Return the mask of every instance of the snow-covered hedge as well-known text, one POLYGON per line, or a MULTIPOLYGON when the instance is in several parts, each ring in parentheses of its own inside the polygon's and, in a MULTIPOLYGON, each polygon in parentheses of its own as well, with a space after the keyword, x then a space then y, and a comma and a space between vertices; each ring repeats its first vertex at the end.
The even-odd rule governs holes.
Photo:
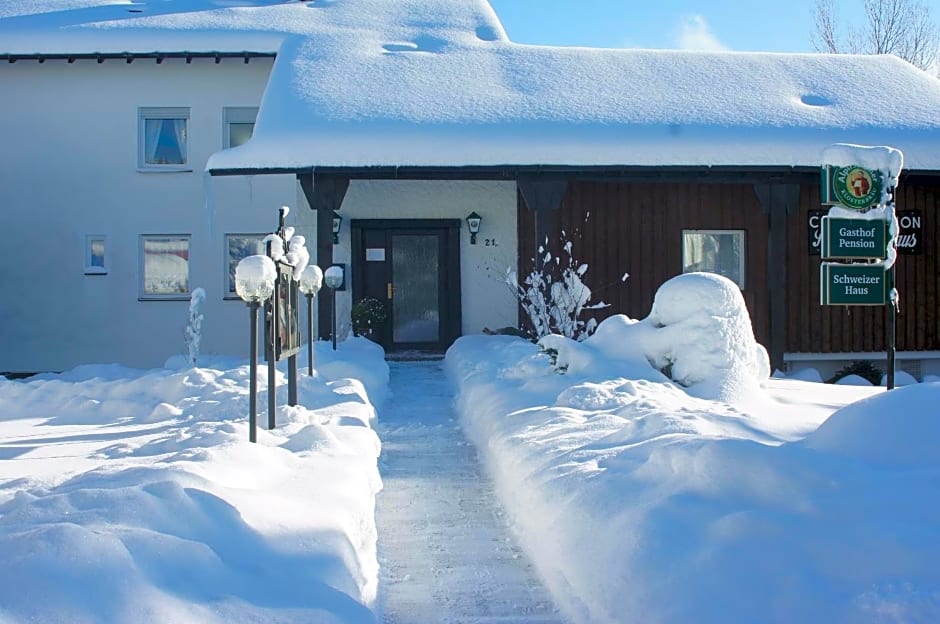
POLYGON ((702 398, 735 401, 755 392, 771 372, 766 349, 755 341, 748 311, 739 289, 731 280, 712 273, 689 273, 669 279, 657 291, 650 315, 642 321, 634 321, 622 315, 613 316, 602 322, 593 335, 579 345, 557 334, 544 337, 538 342, 543 348, 557 353, 557 367, 574 373, 585 374, 602 360, 619 361, 625 377, 657 380, 656 369, 684 387, 689 393, 702 398))

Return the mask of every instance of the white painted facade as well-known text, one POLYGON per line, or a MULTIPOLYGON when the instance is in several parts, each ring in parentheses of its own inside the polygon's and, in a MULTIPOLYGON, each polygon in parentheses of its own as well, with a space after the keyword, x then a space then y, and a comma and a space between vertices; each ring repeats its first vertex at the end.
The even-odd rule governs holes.
MULTIPOLYGON (((518 253, 517 220, 517 193, 515 181, 486 182, 464 181, 397 181, 375 180, 351 182, 342 207, 343 224, 339 244, 334 247, 334 262, 350 266, 351 252, 349 221, 353 219, 460 219, 462 224, 460 232, 461 304, 462 334, 477 334, 487 327, 494 329, 518 324, 517 302, 505 281, 507 269, 516 270, 518 253), (470 245, 471 238, 465 223, 465 217, 474 211, 483 218, 476 245, 470 245)), ((339 319, 348 319, 351 304, 352 280, 348 274, 347 290, 338 294, 337 305, 339 319)), ((337 335, 343 336, 348 330, 348 321, 346 327, 338 327, 337 335)))
MULTIPOLYGON (((0 124, 7 147, 0 158, 1 227, 8 235, 0 254, 0 283, 6 296, 0 315, 0 371, 21 372, 67 369, 83 363, 113 362, 142 367, 161 366, 168 358, 185 352, 183 332, 188 320, 188 297, 172 300, 140 300, 140 235, 155 234, 189 235, 190 289, 205 288, 202 353, 247 355, 247 309, 239 299, 225 298, 226 262, 224 244, 226 234, 271 232, 276 226, 279 205, 293 208, 287 222, 305 236, 314 261, 316 249, 316 214, 307 207, 294 175, 210 177, 203 172, 208 157, 223 147, 223 112, 225 107, 259 107, 273 59, 223 59, 218 65, 211 59, 124 62, 112 59, 103 61, 25 60, 0 65, 0 104, 5 112, 0 124), (138 107, 188 107, 188 168, 175 172, 142 171, 138 167, 138 107), (106 274, 85 275, 85 248, 88 235, 105 237, 106 274)), ((461 218, 475 210, 484 217, 480 243, 471 247, 465 226, 461 235, 464 334, 516 323, 516 305, 501 277, 516 263, 516 191, 514 182, 352 182, 343 206, 344 230, 334 260, 348 263, 350 218, 461 218), (484 246, 482 238, 494 239, 498 246, 484 246)), ((340 295, 341 319, 348 319, 351 289, 340 295)))

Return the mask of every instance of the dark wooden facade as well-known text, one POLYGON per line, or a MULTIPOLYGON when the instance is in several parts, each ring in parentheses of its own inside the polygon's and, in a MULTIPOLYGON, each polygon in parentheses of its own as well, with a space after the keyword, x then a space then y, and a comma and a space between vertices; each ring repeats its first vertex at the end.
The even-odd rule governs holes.
MULTIPOLYGON (((799 193, 798 204, 771 219, 773 207, 756 183, 676 181, 672 182, 571 181, 558 210, 552 213, 549 242, 552 253, 567 258, 561 248, 563 240, 571 240, 574 259, 590 266, 583 279, 593 292, 592 302, 603 301, 610 306, 591 313, 599 320, 620 312, 637 319, 647 317, 658 285, 681 272, 681 238, 683 229, 724 229, 745 231, 746 257, 744 296, 751 316, 756 338, 772 352, 775 366, 782 366, 782 352, 879 352, 885 349, 884 307, 824 307, 819 304, 819 257, 808 252, 808 210, 820 209, 818 184, 808 175, 792 190, 799 193), (773 243, 772 222, 784 249, 784 253, 770 253, 773 243), (776 299, 779 311, 771 312, 776 299)), ((940 177, 909 176, 901 181, 897 202, 899 210, 919 209, 923 216, 923 254, 900 256, 897 265, 897 286, 901 296, 901 312, 898 323, 897 348, 903 351, 940 351, 938 244, 940 240, 940 177)), ((531 271, 535 254, 535 217, 520 194, 519 205, 520 274, 531 271)))
MULTIPOLYGON (((819 207, 819 186, 804 186, 801 190, 799 222, 792 225, 788 261, 789 286, 792 293, 806 293, 804 297, 791 297, 788 304, 787 347, 788 352, 860 352, 881 351, 885 349, 885 309, 881 307, 862 307, 818 306, 820 257, 807 254, 808 234, 806 223, 809 211, 819 207)), ((918 255, 899 254, 896 264, 896 283, 901 299, 897 328, 896 346, 899 351, 940 351, 940 317, 938 313, 940 285, 940 265, 938 255, 940 248, 940 179, 920 176, 902 176, 896 198, 897 210, 919 210, 922 215, 923 252, 918 255)))

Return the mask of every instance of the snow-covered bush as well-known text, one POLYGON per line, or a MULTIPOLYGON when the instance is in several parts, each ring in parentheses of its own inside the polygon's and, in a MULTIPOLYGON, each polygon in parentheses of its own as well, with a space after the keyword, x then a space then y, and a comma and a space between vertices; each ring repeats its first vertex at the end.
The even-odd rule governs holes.
POLYGON ((201 327, 204 316, 199 312, 199 308, 206 297, 206 291, 202 288, 197 288, 193 290, 189 307, 189 317, 188 324, 184 332, 187 351, 187 361, 190 366, 196 366, 200 348, 201 338, 202 338, 201 327))
POLYGON ((608 307, 603 303, 589 304, 592 292, 582 279, 589 266, 578 262, 573 257, 571 240, 565 240, 563 247, 566 259, 553 255, 542 246, 538 251, 542 259, 541 269, 535 268, 520 284, 516 273, 511 270, 507 271, 506 282, 519 301, 530 323, 533 338, 538 339, 550 334, 556 334, 580 341, 592 334, 598 324, 594 318, 581 319, 583 311, 608 307))
POLYGON ((650 327, 642 335, 646 356, 654 366, 695 395, 705 398, 728 400, 740 396, 770 376, 769 358, 764 347, 755 341, 749 315, 741 292, 733 281, 714 273, 689 273, 674 277, 663 284, 656 293, 651 312, 645 321, 650 327))
POLYGON ((883 373, 869 361, 854 361, 836 372, 826 383, 838 383, 844 378, 851 376, 857 376, 866 380, 872 385, 878 385, 882 377, 883 373))
POLYGON ((658 381, 673 380, 694 395, 703 398, 731 401, 744 397, 770 375, 769 360, 765 349, 755 341, 748 312, 738 287, 726 278, 711 273, 692 273, 678 276, 664 283, 657 292, 650 315, 642 321, 635 321, 623 315, 614 315, 600 323, 593 334, 581 343, 560 335, 546 335, 539 340, 539 345, 552 355, 552 365, 558 372, 588 377, 599 375, 658 381))

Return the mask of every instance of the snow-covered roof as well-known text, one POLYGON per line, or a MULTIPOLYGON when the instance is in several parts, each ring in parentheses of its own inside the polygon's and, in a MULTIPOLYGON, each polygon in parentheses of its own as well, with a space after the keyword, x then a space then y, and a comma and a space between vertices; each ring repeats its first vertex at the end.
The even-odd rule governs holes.
POLYGON ((141 0, 131 3, 97 0, 9 0, 0 7, 0 53, 107 52, 168 50, 209 51, 277 50, 278 54, 251 142, 211 156, 208 169, 284 169, 317 167, 562 165, 577 166, 818 166, 823 148, 836 142, 895 146, 903 151, 908 170, 940 170, 940 81, 892 56, 881 56, 597 49, 521 45, 510 41, 486 0, 311 0, 307 2, 264 0, 141 0))

